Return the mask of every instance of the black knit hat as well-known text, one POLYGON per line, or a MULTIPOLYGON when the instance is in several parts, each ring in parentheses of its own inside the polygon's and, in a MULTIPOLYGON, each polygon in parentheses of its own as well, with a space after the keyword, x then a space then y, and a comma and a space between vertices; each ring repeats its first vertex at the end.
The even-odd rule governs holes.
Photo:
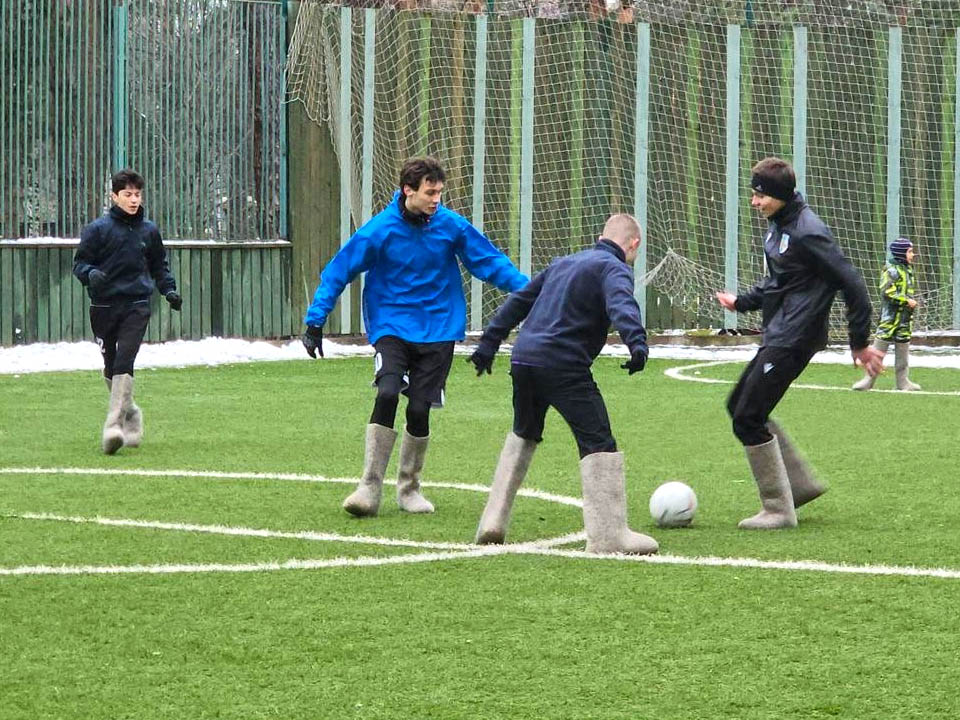
POLYGON ((896 261, 903 264, 907 264, 907 251, 913 247, 912 241, 904 237, 900 237, 890 243, 890 254, 896 261))
POLYGON ((793 196, 795 187, 795 182, 790 182, 789 177, 778 177, 771 173, 761 171, 753 171, 750 185, 753 190, 757 192, 786 202, 791 200, 793 196))

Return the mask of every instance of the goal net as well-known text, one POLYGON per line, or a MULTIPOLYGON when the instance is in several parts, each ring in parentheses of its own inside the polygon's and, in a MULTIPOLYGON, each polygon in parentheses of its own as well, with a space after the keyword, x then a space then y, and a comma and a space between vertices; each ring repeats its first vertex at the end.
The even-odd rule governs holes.
MULTIPOLYGON (((430 152, 449 169, 445 203, 476 223, 510 257, 538 272, 553 258, 592 245, 609 213, 643 211, 647 257, 638 272, 649 328, 721 327, 728 322, 713 297, 714 290, 748 288, 765 273, 760 240, 766 224, 750 207, 749 171, 757 159, 774 154, 795 162, 809 204, 830 224, 840 245, 863 274, 875 303, 888 240, 903 234, 915 242, 921 305, 916 327, 942 330, 954 325, 954 202, 957 50, 960 15, 954 3, 882 2, 871 0, 814 3, 759 0, 620 4, 622 0, 402 1, 397 7, 351 8, 310 0, 301 3, 289 50, 287 72, 289 100, 301 101, 312 119, 330 128, 337 148, 345 117, 351 145, 346 162, 352 181, 353 223, 360 224, 365 157, 375 213, 390 200, 404 158, 430 152), (732 154, 726 129, 731 121, 736 129, 732 154)), ((484 285, 480 313, 487 318, 503 296, 484 285)), ((841 301, 831 321, 835 338, 846 334, 841 301)), ((740 315, 741 327, 757 326, 757 315, 740 315)))

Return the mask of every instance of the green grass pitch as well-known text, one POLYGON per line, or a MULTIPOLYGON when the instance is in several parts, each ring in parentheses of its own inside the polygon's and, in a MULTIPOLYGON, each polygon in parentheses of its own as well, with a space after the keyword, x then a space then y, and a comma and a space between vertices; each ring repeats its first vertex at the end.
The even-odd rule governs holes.
MULTIPOLYGON (((372 405, 370 358, 137 371, 137 398, 146 415, 144 445, 106 458, 98 450, 107 394, 96 372, 0 376, 0 716, 3 720, 157 718, 435 718, 439 719, 950 718, 959 717, 960 551, 957 457, 960 396, 790 389, 775 415, 806 453, 831 492, 800 511, 799 529, 767 533, 739 531, 736 521, 756 511, 759 501, 742 451, 732 434, 723 404, 731 385, 680 381, 663 372, 684 363, 654 359, 643 373, 629 378, 613 358, 594 365, 627 466, 630 524, 658 538, 662 555, 689 565, 583 557, 581 540, 559 545, 555 551, 478 555, 469 546, 486 497, 474 487, 428 487, 425 494, 438 506, 434 516, 401 516, 387 486, 380 517, 358 521, 339 509, 361 469, 363 433, 372 405), (659 530, 650 521, 646 502, 658 483, 677 478, 694 487, 701 506, 691 529, 659 530), (798 562, 796 569, 729 564, 735 558, 798 562), (911 568, 951 570, 944 578, 909 574, 911 568), (868 574, 889 565, 889 575, 868 574)), ((510 381, 502 354, 491 376, 477 379, 460 356, 455 358, 445 409, 434 413, 424 481, 462 486, 488 485, 511 418, 510 381)), ((552 413, 524 487, 576 500, 581 495, 576 449, 567 427, 552 413)), ((583 528, 578 506, 537 497, 519 497, 508 540, 534 543, 577 533, 583 528)), ((845 389, 860 376, 851 366, 812 365, 798 383, 845 389)), ((927 391, 960 391, 958 370, 916 368, 911 374, 927 391)), ((734 381, 741 363, 690 368, 688 378, 734 381)), ((396 451, 387 478, 396 477, 396 451)))

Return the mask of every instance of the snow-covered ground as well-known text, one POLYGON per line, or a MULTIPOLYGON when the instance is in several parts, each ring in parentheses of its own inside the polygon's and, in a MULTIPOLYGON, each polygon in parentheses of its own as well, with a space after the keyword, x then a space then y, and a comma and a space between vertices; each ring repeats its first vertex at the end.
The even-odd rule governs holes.
MULTIPOLYGON (((199 341, 178 341, 143 345, 137 359, 137 368, 175 367, 289 360, 310 361, 299 340, 276 343, 237 339, 207 338, 199 341)), ((85 370, 99 370, 103 366, 97 345, 91 342, 39 344, 0 348, 0 374, 22 374, 36 372, 85 370)), ((675 345, 653 345, 650 350, 650 358, 659 359, 707 361, 716 360, 746 361, 756 352, 756 346, 707 347, 675 345)), ((911 348, 911 365, 917 367, 937 367, 960 368, 960 347, 926 347, 914 344, 911 348)), ((324 339, 325 358, 356 356, 373 356, 372 348, 365 344, 347 344, 324 339)), ((852 363, 849 351, 837 346, 816 354, 814 363, 852 363)), ((608 345, 601 354, 625 358, 628 354, 624 345, 608 345)), ((457 352, 464 354, 473 351, 467 346, 458 346, 457 352)), ((892 363, 894 353, 888 352, 886 360, 888 365, 892 363)))

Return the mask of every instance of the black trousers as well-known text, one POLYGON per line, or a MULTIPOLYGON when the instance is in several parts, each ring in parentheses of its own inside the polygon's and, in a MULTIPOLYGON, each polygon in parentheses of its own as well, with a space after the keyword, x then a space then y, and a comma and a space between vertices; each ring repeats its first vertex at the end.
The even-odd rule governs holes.
POLYGON ((575 370, 562 370, 516 364, 512 364, 514 420, 513 433, 526 440, 541 441, 546 413, 550 407, 554 407, 567 423, 574 435, 581 458, 597 452, 614 452, 618 449, 610 427, 609 418, 604 401, 589 369, 575 370))
POLYGON ((111 378, 115 375, 134 373, 134 363, 143 339, 151 314, 148 300, 107 306, 93 305, 90 309, 91 327, 102 354, 104 362, 104 377, 111 378))
POLYGON ((727 409, 732 419, 733 432, 744 446, 761 445, 773 438, 765 426, 769 416, 790 385, 804 370, 816 352, 806 349, 775 347, 761 347, 756 355, 748 365, 728 398, 727 409))
POLYGON ((393 336, 385 336, 375 343, 375 382, 377 394, 370 422, 393 428, 400 394, 407 394, 406 423, 408 433, 417 437, 429 436, 429 414, 432 407, 443 407, 445 396, 445 384, 451 368, 454 346, 452 341, 429 343, 412 343, 393 336))

